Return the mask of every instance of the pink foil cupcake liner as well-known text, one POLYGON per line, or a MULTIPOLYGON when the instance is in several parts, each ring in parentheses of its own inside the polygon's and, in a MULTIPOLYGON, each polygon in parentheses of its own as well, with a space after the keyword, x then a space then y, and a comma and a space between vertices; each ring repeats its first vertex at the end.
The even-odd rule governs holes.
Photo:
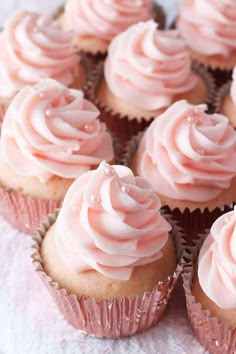
POLYGON ((61 207, 62 200, 55 201, 51 200, 45 200, 37 198, 33 198, 29 195, 25 195, 21 193, 5 187, 1 186, 0 189, 0 214, 12 225, 18 230, 27 234, 34 234, 41 222, 42 218, 51 213, 57 208, 61 207))
MULTIPOLYGON (((134 135, 141 131, 144 131, 146 127, 150 124, 155 117, 151 117, 148 119, 144 117, 132 117, 127 115, 123 115, 114 111, 101 102, 96 96, 96 91, 100 82, 103 78, 103 65, 104 65, 101 61, 96 67, 91 75, 90 86, 89 84, 88 89, 86 92, 88 99, 92 101, 98 108, 103 114, 103 120, 107 125, 109 129, 119 136, 121 142, 124 144, 134 135)), ((215 90, 215 86, 213 78, 205 68, 193 61, 192 66, 192 70, 203 79, 207 86, 208 92, 207 102, 210 106, 214 95, 215 90)))
POLYGON ((194 275, 193 264, 196 260, 202 244, 208 233, 207 230, 204 234, 200 235, 198 241, 192 249, 192 260, 190 265, 186 266, 183 272, 183 285, 185 293, 187 311, 190 322, 195 335, 199 341, 210 353, 217 354, 222 354, 224 353, 231 354, 235 353, 236 349, 236 329, 230 329, 227 323, 220 323, 216 317, 211 316, 210 311, 206 310, 203 310, 201 304, 197 302, 191 291, 192 283, 194 275))
MULTIPOLYGON (((163 206, 162 209, 167 215, 169 214, 172 216, 173 220, 177 222, 183 229, 189 243, 198 236, 197 235, 205 230, 205 229, 210 228, 213 223, 220 215, 233 209, 235 202, 234 200, 230 205, 223 205, 220 207, 215 207, 214 209, 210 209, 207 207, 203 209, 198 208, 193 211, 186 207, 184 211, 177 208, 172 209, 166 205, 163 206)), ((125 149, 121 158, 121 163, 126 166, 130 167, 132 170, 132 164, 133 158, 137 150, 140 141, 143 134, 143 132, 140 132, 129 141, 125 149)))
MULTIPOLYGON (((160 319, 166 307, 169 298, 183 269, 184 263, 184 256, 180 259, 175 272, 164 281, 158 283, 152 291, 145 292, 142 296, 136 296, 131 299, 124 297, 120 299, 106 300, 98 300, 82 296, 78 298, 75 294, 68 294, 66 290, 59 287, 58 283, 55 282, 44 272, 42 259, 40 253, 41 244, 46 232, 55 221, 58 213, 53 213, 46 218, 38 229, 37 234, 34 238, 32 260, 34 266, 41 279, 49 291, 55 303, 66 320, 80 331, 99 338, 115 338, 133 335, 154 326, 160 319)), ((185 244, 180 231, 179 227, 174 227, 173 236, 179 248, 178 253, 184 255, 185 244)))

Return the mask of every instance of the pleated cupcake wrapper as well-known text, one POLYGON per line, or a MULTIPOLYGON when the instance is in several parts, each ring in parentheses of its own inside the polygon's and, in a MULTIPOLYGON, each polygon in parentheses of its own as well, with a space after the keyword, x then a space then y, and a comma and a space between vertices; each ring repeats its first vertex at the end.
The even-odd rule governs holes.
POLYGON ((51 200, 45 200, 37 198, 32 198, 31 196, 23 194, 14 190, 1 186, 0 187, 0 214, 12 225, 17 229, 22 232, 33 235, 36 231, 41 222, 42 218, 51 213, 57 208, 61 207, 62 200, 55 201, 51 200))
MULTIPOLYGON (((122 143, 124 143, 128 140, 134 135, 143 130, 150 124, 155 117, 154 116, 149 118, 142 117, 138 117, 123 115, 114 111, 108 107, 102 102, 97 98, 96 93, 99 84, 103 78, 103 71, 104 63, 100 62, 96 67, 91 75, 91 83, 88 88, 87 93, 88 98, 94 103, 103 114, 103 119, 111 131, 115 133, 119 136, 122 143)), ((205 68, 194 61, 192 64, 192 69, 196 74, 202 78, 207 86, 208 93, 207 102, 210 106, 215 92, 215 86, 213 78, 205 68)))
MULTIPOLYGON (((200 233, 204 230, 211 227, 213 223, 220 215, 233 209, 235 201, 228 205, 223 205, 220 207, 210 208, 206 207, 203 209, 197 208, 194 210, 190 210, 189 208, 185 208, 185 210, 181 210, 178 208, 171 209, 169 206, 165 205, 161 208, 168 214, 166 215, 171 214, 174 221, 175 221, 182 227, 189 243, 200 233)), ((133 137, 128 143, 121 158, 121 162, 122 164, 131 168, 133 159, 137 150, 139 143, 144 132, 140 132, 140 133, 133 137)))
POLYGON ((187 311, 190 322, 195 335, 199 341, 210 353, 217 354, 224 354, 222 353, 232 354, 236 352, 236 329, 230 329, 227 323, 220 323, 216 317, 212 317, 209 310, 203 310, 201 304, 197 302, 191 290, 194 273, 193 265, 197 260, 198 255, 203 242, 209 233, 209 230, 205 230, 203 234, 198 235, 198 239, 194 243, 194 245, 191 249, 191 257, 192 259, 189 265, 185 267, 182 275, 183 277, 183 285, 185 293, 187 311))
MULTIPOLYGON (((66 290, 59 287, 58 283, 54 282, 44 271, 43 266, 43 262, 40 254, 40 250, 43 239, 47 231, 56 220, 58 211, 56 213, 49 215, 43 222, 38 230, 37 235, 33 238, 34 242, 33 247, 32 261, 38 274, 50 293, 56 305, 66 320, 72 325, 82 332, 97 337, 115 338, 134 335, 155 325, 161 317, 165 309, 170 296, 182 271, 185 264, 184 256, 180 257, 175 273, 164 281, 158 283, 152 291, 145 292, 142 296, 138 295, 131 299, 124 297, 120 299, 106 300, 97 300, 94 298, 78 297, 74 294, 68 294, 66 290)), ((182 233, 179 227, 173 227, 172 237, 176 240, 176 244, 179 248, 177 254, 184 255, 185 244, 182 233)))
POLYGON ((223 100, 226 96, 230 94, 230 89, 232 82, 231 80, 222 85, 218 90, 215 95, 213 105, 214 103, 215 111, 220 113, 223 101, 223 100))

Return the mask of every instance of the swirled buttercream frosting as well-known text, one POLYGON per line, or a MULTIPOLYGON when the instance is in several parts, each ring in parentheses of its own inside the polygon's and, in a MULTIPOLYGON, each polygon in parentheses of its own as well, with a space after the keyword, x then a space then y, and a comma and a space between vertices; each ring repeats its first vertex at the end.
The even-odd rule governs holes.
POLYGON ((210 114, 204 113, 208 106, 204 105, 194 106, 183 100, 175 103, 161 115, 155 119, 144 134, 141 141, 137 152, 136 165, 137 173, 147 179, 152 185, 156 192, 173 199, 184 200, 189 200, 195 202, 202 202, 209 201, 220 195, 223 191, 231 186, 232 179, 236 176, 236 134, 233 128, 229 124, 228 119, 224 116, 220 114, 210 114))
POLYGON ((171 227, 160 213, 160 201, 148 182, 140 177, 135 177, 130 169, 124 166, 118 165, 111 166, 104 161, 100 165, 97 170, 91 171, 81 176, 72 184, 65 197, 62 208, 56 221, 56 242, 59 253, 64 262, 69 268, 78 273, 93 269, 107 277, 119 280, 128 280, 136 266, 140 266, 153 262, 163 256, 161 251, 167 240, 171 227))
POLYGON ((236 209, 233 210, 223 215, 216 220, 212 226, 210 232, 201 249, 199 257, 198 272, 199 281, 202 288, 206 295, 220 307, 224 309, 236 309, 236 230, 236 209))
POLYGON ((152 17, 152 0, 94 0, 69 0, 65 7, 65 15, 67 24, 71 30, 72 30, 77 34, 84 37, 90 37, 92 36, 101 38, 107 41, 112 41, 113 37, 127 28, 134 23, 147 20, 152 17))
POLYGON ((218 1, 212 0, 182 0, 180 6, 179 17, 177 26, 183 36, 186 40, 189 46, 197 52, 206 55, 219 55, 227 57, 236 49, 236 39, 235 35, 236 31, 236 4, 235 0, 222 0, 218 1))
POLYGON ((232 82, 230 90, 230 95, 232 100, 235 105, 236 105, 236 66, 235 66, 233 71, 232 78, 232 82))
POLYGON ((79 73, 79 61, 80 59, 71 43, 72 41, 72 35, 64 32, 55 24, 51 18, 34 13, 23 11, 18 11, 7 21, 4 29, 0 35, 0 97, 12 97, 22 88, 26 85, 32 85, 38 83, 41 79, 48 78, 53 78, 65 85, 71 85, 79 73))
POLYGON ((161 31, 157 29, 157 24, 151 20, 146 22, 141 22, 132 26, 115 38, 110 45, 108 55, 105 64, 104 71, 106 82, 110 90, 115 96, 120 98, 139 108, 150 111, 164 108, 170 105, 174 101, 174 96, 188 91, 194 88, 197 82, 197 77, 191 70, 190 58, 184 40, 180 36, 177 30, 161 31))
POLYGON ((7 165, 16 173, 23 176, 32 176, 37 177, 41 182, 45 182, 55 175, 65 178, 76 178, 83 173, 99 165, 102 160, 111 161, 114 156, 111 136, 106 130, 106 125, 98 120, 99 113, 98 109, 89 101, 85 99, 82 91, 70 89, 56 81, 51 79, 46 79, 33 87, 27 86, 18 93, 11 103, 5 116, 1 133, 1 152, 2 158, 7 165))

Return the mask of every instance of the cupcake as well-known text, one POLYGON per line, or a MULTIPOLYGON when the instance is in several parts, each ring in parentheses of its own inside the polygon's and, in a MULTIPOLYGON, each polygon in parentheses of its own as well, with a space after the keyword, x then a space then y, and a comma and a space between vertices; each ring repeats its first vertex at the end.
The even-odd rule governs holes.
POLYGON ((191 64, 188 52, 184 40, 180 38, 178 31, 174 30, 170 30, 164 32, 157 29, 157 25, 153 20, 145 22, 141 22, 132 26, 112 40, 104 66, 104 79, 98 69, 95 85, 88 91, 93 93, 91 99, 95 101, 98 106, 106 112, 107 121, 112 128, 125 131, 130 128, 133 134, 138 121, 140 130, 155 117, 161 113, 175 101, 184 98, 193 104, 198 104, 207 101, 209 92, 212 85, 212 81, 204 70, 199 68, 191 69, 191 64))
POLYGON ((230 123, 235 129, 236 127, 236 65, 233 70, 232 81, 228 82, 220 88, 216 96, 216 110, 221 113, 228 117, 230 123))
POLYGON ((13 98, 24 86, 36 84, 41 80, 45 78, 51 78, 56 80, 67 86, 75 88, 79 88, 83 87, 86 81, 86 72, 75 49, 71 43, 72 38, 71 34, 64 33, 56 24, 54 24, 51 18, 34 13, 23 11, 18 11, 7 21, 4 29, 0 35, 0 108, 1 116, 3 116, 7 107, 13 98))
POLYGON ((135 177, 129 168, 119 165, 111 166, 103 161, 97 170, 87 172, 74 181, 66 195, 58 217, 52 215, 43 223, 35 239, 33 261, 40 275, 53 297, 64 317, 73 325, 84 332, 100 337, 108 337, 113 338, 132 335, 155 325, 165 307, 170 294, 176 282, 179 272, 175 273, 176 265, 176 259, 173 241, 170 235, 171 226, 160 213, 160 201, 148 182, 140 177, 135 177))
POLYGON ((12 101, 7 111, 2 127, 0 145, 1 154, 0 161, 0 213, 11 223, 21 231, 33 232, 44 214, 44 215, 51 211, 50 204, 59 206, 67 190, 75 178, 99 165, 102 160, 113 161, 114 155, 111 136, 106 131, 105 124, 100 122, 98 109, 90 102, 84 99, 82 91, 68 88, 53 79, 46 79, 34 86, 27 86, 20 91, 12 101))
POLYGON ((187 209, 191 212, 197 211, 202 213, 206 209, 213 211, 217 208, 229 206, 236 201, 236 133, 225 116, 218 114, 205 114, 206 105, 194 106, 183 100, 175 103, 160 116, 152 122, 141 139, 140 143, 131 163, 134 172, 148 180, 159 195, 163 206, 168 206, 172 211, 176 209, 182 214, 187 209))
MULTIPOLYGON (((113 0, 109 1, 101 0, 92 0, 88 1, 80 0, 68 0, 65 6, 65 10, 61 20, 62 25, 65 30, 74 32, 74 42, 79 49, 90 54, 96 54, 98 53, 105 54, 112 39, 119 33, 124 31, 131 25, 140 21, 145 21, 156 16, 153 7, 153 2, 150 0, 134 0, 130 1, 124 0, 113 0)), ((160 17, 157 13, 157 21, 164 17, 160 8, 158 8, 160 17)))
POLYGON ((235 329, 236 325, 236 288, 235 284, 236 276, 236 261, 234 243, 235 245, 236 225, 236 208, 218 218, 214 223, 200 251, 198 262, 198 266, 193 273, 192 268, 184 273, 184 284, 186 295, 188 314, 194 331, 201 343, 212 353, 234 353, 236 345, 235 329))
POLYGON ((191 57, 201 63, 214 69, 231 70, 236 63, 236 40, 235 36, 236 30, 236 4, 235 0, 224 0, 220 1, 206 0, 181 0, 177 26, 182 36, 186 39, 191 57))

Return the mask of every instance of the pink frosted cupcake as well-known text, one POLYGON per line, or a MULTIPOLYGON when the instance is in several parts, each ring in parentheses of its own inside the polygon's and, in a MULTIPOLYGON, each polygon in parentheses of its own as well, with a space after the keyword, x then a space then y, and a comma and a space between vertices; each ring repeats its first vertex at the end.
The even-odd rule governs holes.
POLYGON ((216 102, 216 110, 221 113, 228 117, 230 123, 235 129, 236 127, 236 65, 234 68, 232 77, 232 81, 228 82, 220 88, 215 98, 216 102))
POLYGON ((78 178, 71 186, 67 193, 58 217, 51 215, 42 225, 35 239, 33 261, 42 279, 65 318, 74 326, 82 331, 96 336, 113 338, 132 335, 155 325, 165 308, 170 294, 178 278, 180 268, 176 268, 176 259, 173 242, 170 236, 171 225, 160 215, 160 201, 148 182, 140 177, 135 177, 130 169, 124 166, 117 165, 111 166, 103 161, 97 170, 91 171, 78 178))
POLYGON ((234 353, 236 346, 236 334, 235 330, 236 324, 236 264, 235 249, 236 225, 236 209, 223 215, 215 221, 200 251, 197 269, 186 269, 184 276, 184 284, 189 318, 194 331, 201 344, 207 348, 210 353, 234 353))
POLYGON ((203 217, 202 225, 195 225, 204 227, 204 221, 210 222, 210 217, 215 215, 216 208, 222 209, 236 201, 236 133, 225 116, 218 114, 207 114, 205 105, 194 106, 184 101, 179 101, 174 104, 149 126, 141 139, 137 152, 133 151, 134 156, 131 160, 133 171, 148 180, 160 197, 163 206, 168 206, 180 218, 184 218, 184 222, 191 222, 191 216, 203 217))
POLYGON ((2 116, 5 114, 6 108, 13 98, 24 86, 35 84, 45 78, 52 78, 67 86, 75 88, 81 88, 86 83, 86 72, 75 49, 71 43, 71 35, 65 33, 48 17, 37 14, 24 11, 18 11, 7 21, 4 29, 0 35, 0 104, 2 116))
POLYGON ((235 0, 224 0, 220 1, 208 0, 181 0, 179 15, 177 26, 182 36, 186 39, 191 57, 201 63, 214 69, 216 68, 230 70, 236 65, 236 39, 235 35, 236 31, 236 4, 235 0))
MULTIPOLYGON (((91 0, 87 1, 81 0, 68 0, 66 4, 64 13, 62 16, 62 23, 65 30, 74 31, 74 42, 79 49, 92 54, 100 53, 105 54, 111 41, 116 35, 125 30, 131 25, 140 21, 145 21, 154 17, 157 13, 153 11, 153 2, 150 0, 113 0, 109 1, 101 0, 91 0)), ((157 20, 163 20, 163 14, 160 8, 158 8, 157 16, 157 20)))
POLYGON ((115 37, 110 46, 108 54, 104 66, 104 78, 102 72, 97 69, 95 83, 90 91, 92 91, 91 98, 100 108, 106 112, 107 124, 110 124, 111 128, 117 130, 121 133, 129 129, 134 133, 138 122, 140 129, 170 106, 174 101, 184 98, 195 105, 207 101, 213 85, 208 73, 204 70, 196 67, 192 69, 190 59, 184 40, 180 38, 178 31, 174 30, 170 30, 164 32, 157 29, 157 24, 153 21, 147 21, 133 25, 124 32, 115 37))
POLYGON ((91 169, 96 168, 102 160, 113 161, 114 155, 111 136, 106 132, 105 124, 100 122, 98 109, 90 102, 84 99, 82 91, 70 89, 52 79, 45 79, 34 87, 27 86, 18 93, 8 108, 2 127, 0 145, 1 150, 0 169, 0 213, 17 228, 28 233, 33 232, 38 225, 43 215, 47 214, 59 206, 67 190, 75 178, 91 169))

